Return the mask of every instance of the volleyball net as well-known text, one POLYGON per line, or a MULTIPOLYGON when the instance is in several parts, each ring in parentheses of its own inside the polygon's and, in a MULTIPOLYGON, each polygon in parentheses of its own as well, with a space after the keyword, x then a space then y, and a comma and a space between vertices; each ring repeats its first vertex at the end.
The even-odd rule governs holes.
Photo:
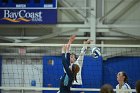
MULTIPOLYGON (((51 93, 55 93, 59 88, 60 79, 64 72, 63 71, 63 67, 61 63, 62 59, 61 58, 61 48, 64 44, 41 44, 11 43, 1 43, 0 46, 0 88, 2 93, 4 93, 8 91, 12 92, 13 89, 13 93, 28 92, 32 91, 48 93, 51 92, 51 93)), ((116 76, 117 72, 122 71, 124 71, 128 73, 129 81, 130 86, 132 86, 132 90, 123 90, 126 91, 130 91, 135 92, 135 81, 139 79, 140 73, 139 75, 140 67, 139 69, 140 55, 140 46, 138 45, 105 45, 101 44, 103 45, 88 45, 87 44, 88 48, 84 56, 84 59, 80 61, 82 62, 83 60, 82 75, 82 88, 72 88, 72 91, 84 91, 89 93, 95 91, 100 91, 100 88, 102 85, 107 83, 112 85, 115 89, 115 87, 117 83, 116 76), (95 46, 99 48, 102 55, 93 56, 92 50, 95 46)), ((83 46, 82 44, 72 44, 70 52, 75 53, 78 57, 79 55, 83 46)))

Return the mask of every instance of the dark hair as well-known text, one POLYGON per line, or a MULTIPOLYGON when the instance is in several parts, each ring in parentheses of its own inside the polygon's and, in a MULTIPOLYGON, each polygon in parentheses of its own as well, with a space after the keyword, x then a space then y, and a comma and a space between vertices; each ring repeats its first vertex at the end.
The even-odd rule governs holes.
POLYGON ((100 93, 114 93, 112 85, 108 84, 106 84, 102 86, 100 90, 100 93))
POLYGON ((124 82, 128 82, 128 78, 127 74, 123 71, 121 71, 123 76, 125 76, 124 81, 124 82))
POLYGON ((71 53, 70 55, 74 55, 76 60, 77 60, 78 57, 77 56, 75 53, 71 53))
POLYGON ((73 77, 76 82, 77 82, 77 80, 76 76, 80 69, 80 68, 77 64, 73 64, 72 67, 72 72, 74 76, 75 77, 73 77))
POLYGON ((136 81, 136 92, 139 93, 140 93, 140 80, 136 81))

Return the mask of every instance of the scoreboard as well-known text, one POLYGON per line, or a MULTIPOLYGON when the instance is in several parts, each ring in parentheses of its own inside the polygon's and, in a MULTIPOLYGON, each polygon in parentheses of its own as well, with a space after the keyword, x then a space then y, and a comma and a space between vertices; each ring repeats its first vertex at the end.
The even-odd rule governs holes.
POLYGON ((56 24, 57 22, 57 0, 0 0, 0 24, 56 24))
POLYGON ((34 7, 39 8, 46 8, 53 9, 57 7, 57 0, 1 0, 0 3, 0 8, 8 7, 7 8, 9 7, 10 9, 11 7, 14 8, 30 8, 34 7))

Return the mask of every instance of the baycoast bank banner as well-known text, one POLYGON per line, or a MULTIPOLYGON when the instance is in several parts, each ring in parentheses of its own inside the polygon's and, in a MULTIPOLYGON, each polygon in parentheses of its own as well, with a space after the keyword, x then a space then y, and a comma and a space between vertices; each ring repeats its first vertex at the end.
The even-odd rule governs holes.
POLYGON ((57 22, 57 9, 0 9, 0 24, 56 24, 57 22))

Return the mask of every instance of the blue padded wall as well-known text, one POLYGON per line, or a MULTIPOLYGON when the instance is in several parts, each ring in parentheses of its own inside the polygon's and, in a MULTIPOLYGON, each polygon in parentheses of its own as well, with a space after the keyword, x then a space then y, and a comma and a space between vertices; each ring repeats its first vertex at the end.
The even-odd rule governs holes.
MULTIPOLYGON (((62 62, 62 58, 59 56, 44 56, 43 59, 43 87, 49 87, 49 84, 51 84, 51 87, 59 87, 60 79, 60 78, 63 74, 63 68, 61 62, 62 62), (49 62, 48 61, 52 59, 54 61, 53 65, 49 64, 49 62)), ((43 91, 43 93, 56 93, 56 91, 43 91)))
POLYGON ((104 61, 103 66, 103 81, 104 85, 106 83, 112 84, 115 89, 116 84, 117 85, 118 84, 116 76, 119 71, 125 71, 127 73, 128 77, 128 82, 131 87, 131 88, 135 88, 135 84, 136 80, 140 79, 140 57, 112 57, 114 58, 110 58, 104 61))
MULTIPOLYGON (((140 57, 116 57, 110 58, 106 60, 103 63, 102 57, 96 58, 94 58, 90 56, 86 56, 85 55, 84 60, 82 71, 83 87, 86 88, 100 88, 103 84, 107 83, 111 84, 115 89, 115 87, 118 83, 116 79, 116 76, 119 71, 124 71, 128 74, 129 80, 129 82, 128 82, 132 88, 134 88, 135 82, 136 80, 140 79, 140 57)), ((62 60, 60 56, 44 56, 43 59, 43 85, 44 87, 48 87, 48 84, 52 84, 52 87, 59 87, 60 78, 63 74, 63 68, 61 62, 62 60), (54 60, 54 65, 52 65, 48 64, 48 60, 49 60, 52 59, 54 60)), ((54 93, 54 91, 42 91, 45 93, 54 93)), ((84 92, 87 93, 91 93, 89 92, 84 92)))
MULTIPOLYGON (((85 55, 84 60, 82 71, 83 87, 86 88, 99 88, 101 86, 102 82, 102 57, 96 58, 91 57, 93 56, 86 56, 85 55)), ((60 78, 63 74, 64 72, 63 73, 63 68, 61 62, 62 60, 60 56, 44 56, 43 59, 43 87, 48 87, 48 84, 52 84, 52 87, 59 87, 60 78), (49 60, 52 59, 54 60, 54 65, 52 65, 48 64, 48 60, 49 60)), ((45 93, 54 93, 57 91, 42 91, 45 93)), ((93 93, 91 92, 84 92, 87 93, 93 93)))
POLYGON ((102 57, 96 58, 91 57, 93 56, 85 56, 84 58, 83 69, 82 67, 82 72, 83 86, 86 88, 99 88, 101 86, 102 82, 102 57))

